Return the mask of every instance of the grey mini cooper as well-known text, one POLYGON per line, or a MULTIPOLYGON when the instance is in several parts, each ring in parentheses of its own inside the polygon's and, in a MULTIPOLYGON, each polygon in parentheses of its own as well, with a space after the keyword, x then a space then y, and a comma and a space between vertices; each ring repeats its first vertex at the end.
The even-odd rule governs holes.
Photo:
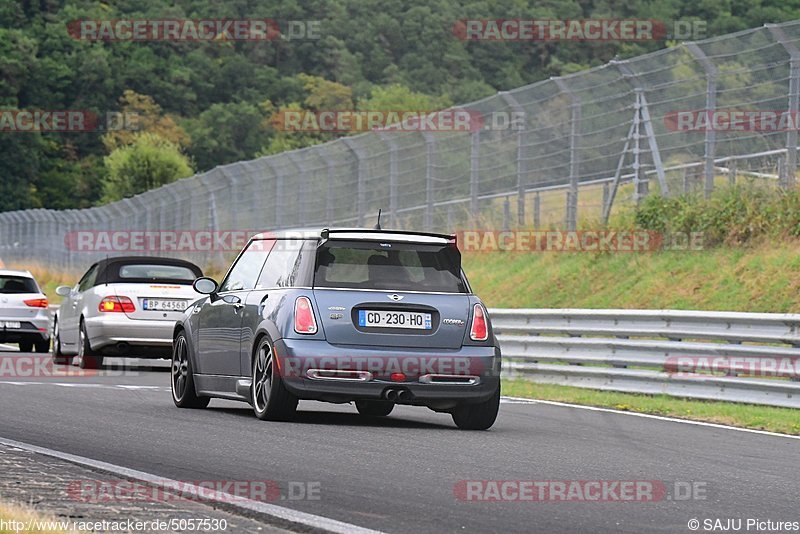
POLYGON ((207 296, 191 304, 176 324, 173 337, 172 390, 174 403, 181 408, 204 408, 212 397, 250 402, 259 420, 290 420, 295 413, 299 399, 339 403, 353 402, 361 415, 373 417, 387 416, 397 404, 425 406, 437 412, 449 413, 460 429, 486 430, 494 424, 500 403, 500 353, 485 306, 472 291, 463 272, 455 236, 387 230, 349 229, 326 229, 314 231, 291 231, 254 235, 220 283, 206 277, 195 280, 194 289, 207 296))

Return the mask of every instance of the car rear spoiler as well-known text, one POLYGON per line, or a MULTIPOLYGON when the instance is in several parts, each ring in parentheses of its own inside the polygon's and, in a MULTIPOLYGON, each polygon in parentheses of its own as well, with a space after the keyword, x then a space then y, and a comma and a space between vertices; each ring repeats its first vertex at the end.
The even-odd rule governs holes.
MULTIPOLYGON (((354 228, 340 229, 329 229, 327 228, 322 230, 321 235, 323 241, 331 239, 339 239, 338 234, 380 234, 389 236, 394 235, 411 237, 416 236, 446 240, 447 244, 456 244, 457 238, 456 234, 444 234, 425 232, 399 230, 369 229, 354 228)), ((348 239, 347 235, 343 235, 340 239, 348 239)))

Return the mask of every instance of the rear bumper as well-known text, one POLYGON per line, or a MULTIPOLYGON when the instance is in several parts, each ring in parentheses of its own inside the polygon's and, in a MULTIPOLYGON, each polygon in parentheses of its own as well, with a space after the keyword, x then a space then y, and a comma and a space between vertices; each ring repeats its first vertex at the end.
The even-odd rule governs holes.
POLYGON ((5 343, 33 342, 50 340, 49 323, 47 317, 24 318, 26 319, 0 317, 0 342, 5 343), (5 328, 5 321, 16 321, 20 322, 20 328, 5 328))
POLYGON ((342 402, 365 399, 374 400, 385 399, 388 391, 404 391, 403 398, 397 403, 428 406, 432 408, 446 410, 460 403, 473 403, 487 400, 496 392, 500 382, 500 348, 467 346, 454 350, 439 350, 411 348, 372 348, 349 346, 335 346, 323 341, 312 340, 282 339, 274 344, 280 363, 281 375, 288 390, 302 399, 342 402), (405 380, 392 380, 391 373, 404 373, 405 380), (331 378, 332 370, 347 371, 331 378), (359 379, 340 379, 358 375, 359 379), (438 380, 446 380, 451 383, 442 383, 438 380))
POLYGON ((145 320, 135 320, 116 314, 106 316, 85 318, 85 325, 92 349, 108 354, 125 355, 129 350, 135 352, 137 356, 163 356, 171 354, 172 344, 172 337, 175 321, 145 320))

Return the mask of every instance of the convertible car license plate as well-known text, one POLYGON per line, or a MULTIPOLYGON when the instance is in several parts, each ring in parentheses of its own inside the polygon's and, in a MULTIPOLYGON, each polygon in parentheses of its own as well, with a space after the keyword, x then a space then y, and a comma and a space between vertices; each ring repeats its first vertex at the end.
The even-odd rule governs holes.
POLYGON ((143 299, 143 309, 150 311, 184 311, 187 307, 187 301, 183 300, 148 299, 143 299))
POLYGON ((5 323, 1 322, 0 323, 0 324, 4 324, 5 328, 10 329, 20 329, 21 327, 21 322, 15 321, 6 321, 5 323))
POLYGON ((374 310, 359 310, 358 316, 359 326, 366 327, 400 328, 430 330, 431 328, 431 313, 396 311, 374 310))

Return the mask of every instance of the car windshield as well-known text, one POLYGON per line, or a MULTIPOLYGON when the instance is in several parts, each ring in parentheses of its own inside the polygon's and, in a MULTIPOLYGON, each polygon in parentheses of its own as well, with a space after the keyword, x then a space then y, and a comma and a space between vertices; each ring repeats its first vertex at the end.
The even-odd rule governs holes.
POLYGON ((399 243, 354 242, 329 242, 318 249, 314 286, 341 288, 465 293, 466 289, 460 273, 460 255, 456 247, 399 243))
POLYGON ((35 281, 30 277, 18 276, 0 275, 0 293, 5 294, 39 293, 38 287, 35 281))
POLYGON ((146 264, 128 264, 120 267, 119 272, 119 278, 129 280, 134 279, 163 280, 171 280, 187 282, 192 282, 196 277, 195 273, 187 267, 176 265, 146 264))

